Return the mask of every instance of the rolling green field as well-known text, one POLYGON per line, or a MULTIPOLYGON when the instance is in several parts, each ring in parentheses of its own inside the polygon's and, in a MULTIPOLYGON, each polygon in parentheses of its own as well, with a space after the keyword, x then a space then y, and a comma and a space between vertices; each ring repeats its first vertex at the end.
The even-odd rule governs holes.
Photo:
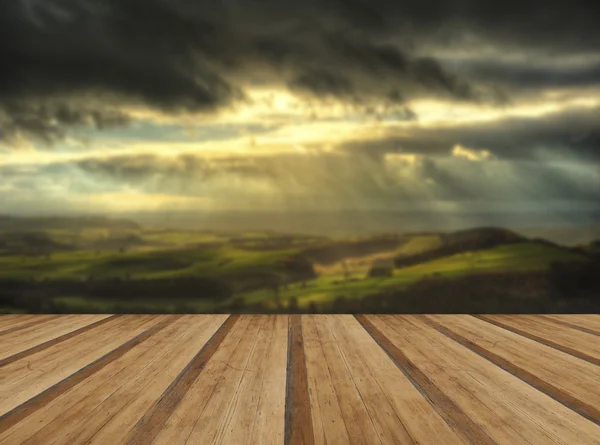
MULTIPOLYGON (((386 290, 405 287, 426 277, 451 278, 475 273, 543 270, 553 262, 560 261, 565 262, 586 260, 583 256, 553 247, 532 243, 523 243, 501 246, 486 250, 463 253, 413 266, 395 270, 392 277, 368 278, 363 275, 351 275, 345 280, 343 276, 323 276, 308 282, 306 288, 299 283, 291 285, 286 289, 279 292, 279 298, 286 301, 296 297, 300 306, 306 305, 312 301, 317 302, 333 301, 336 297, 359 298, 386 290)), ((249 304, 275 298, 274 291, 262 290, 245 294, 244 297, 249 304)))
MULTIPOLYGON (((295 276, 281 266, 288 259, 301 257, 304 250, 311 246, 322 246, 341 241, 317 237, 307 237, 255 232, 229 234, 204 231, 190 231, 135 229, 120 230, 93 227, 75 230, 54 228, 35 232, 35 238, 7 233, 0 235, 0 280, 44 281, 59 280, 174 280, 187 277, 208 278, 226 283, 233 292, 231 297, 222 301, 207 299, 177 299, 177 295, 161 299, 131 300, 99 299, 77 294, 52 297, 53 301, 68 309, 81 312, 90 309, 109 312, 117 306, 127 310, 134 310, 143 304, 146 309, 169 312, 185 309, 201 312, 233 304, 277 306, 287 306, 294 299, 301 308, 313 303, 331 303, 339 297, 354 299, 395 289, 402 289, 426 278, 444 279, 482 273, 522 272, 544 270, 553 262, 584 261, 585 256, 557 246, 527 241, 446 256, 404 268, 396 268, 390 277, 368 277, 373 261, 382 259, 407 258, 438 249, 445 241, 437 234, 406 236, 400 245, 391 243, 378 251, 356 257, 348 257, 332 264, 312 263, 316 278, 295 276), (35 249, 40 240, 46 243, 46 250, 35 249)), ((346 242, 364 242, 364 239, 345 239, 346 242)), ((0 308, 6 311, 19 310, 12 308, 0 308)))
MULTIPOLYGON (((80 313, 89 311, 96 312, 114 312, 115 308, 119 307, 127 311, 135 311, 142 306, 139 302, 129 301, 120 301, 83 297, 71 296, 54 298, 54 302, 64 306, 71 311, 80 313)), ((148 300, 143 303, 143 307, 158 312, 163 312, 167 313, 174 312, 181 308, 188 312, 190 308, 192 312, 211 312, 214 308, 214 302, 199 300, 195 301, 185 300, 170 299, 160 300, 148 300)))
POLYGON ((441 245, 441 241, 440 236, 436 235, 419 235, 410 238, 407 243, 403 244, 396 252, 398 256, 410 256, 426 252, 435 249, 441 245))
POLYGON ((225 246, 212 249, 186 249, 124 253, 84 251, 66 251, 53 253, 51 258, 41 257, 25 257, 20 255, 0 256, 0 279, 83 279, 116 278, 141 279, 174 278, 189 276, 205 276, 220 277, 235 276, 239 274, 256 272, 272 267, 274 263, 299 251, 294 249, 273 251, 246 251, 225 246))

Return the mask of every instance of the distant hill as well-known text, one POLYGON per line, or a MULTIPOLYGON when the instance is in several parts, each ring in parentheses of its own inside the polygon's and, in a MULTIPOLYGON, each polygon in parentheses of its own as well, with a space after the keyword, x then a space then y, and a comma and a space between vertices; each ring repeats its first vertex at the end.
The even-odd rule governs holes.
POLYGON ((9 254, 42 255, 47 255, 60 250, 70 250, 74 247, 70 244, 57 241, 47 234, 43 232, 14 232, 9 234, 0 232, 0 253, 9 254))
POLYGON ((458 231, 447 234, 440 234, 442 244, 441 249, 448 249, 477 250, 490 248, 500 245, 526 241, 527 238, 509 230, 500 228, 486 227, 482 228, 478 228, 458 231))
POLYGON ((596 225, 562 226, 546 227, 532 227, 515 229, 517 233, 529 238, 543 238, 558 244, 569 246, 585 245, 597 239, 600 239, 600 224, 596 225))
POLYGON ((365 240, 329 243, 323 246, 306 249, 303 254, 309 261, 321 264, 331 264, 350 257, 360 257, 384 251, 392 251, 396 249, 405 242, 405 238, 397 235, 383 236, 375 237, 365 240))
POLYGON ((138 224, 132 221, 124 219, 111 219, 103 217, 18 217, 7 215, 0 215, 0 232, 24 232, 50 230, 80 230, 96 228, 101 228, 108 229, 112 231, 122 231, 139 230, 140 228, 138 224))
POLYGON ((580 250, 589 255, 595 257, 600 257, 600 239, 599 239, 592 242, 587 245, 580 247, 580 250))
POLYGON ((470 251, 475 251, 488 249, 502 245, 520 243, 529 241, 528 239, 514 232, 505 229, 489 227, 485 227, 440 234, 437 247, 410 256, 402 255, 396 258, 395 263, 398 268, 411 266, 444 257, 470 251))

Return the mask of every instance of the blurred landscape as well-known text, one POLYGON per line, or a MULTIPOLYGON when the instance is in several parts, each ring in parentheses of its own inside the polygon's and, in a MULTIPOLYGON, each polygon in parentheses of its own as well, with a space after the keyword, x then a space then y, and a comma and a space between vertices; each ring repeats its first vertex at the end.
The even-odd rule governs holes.
POLYGON ((4 312, 261 312, 427 312, 556 312, 600 312, 598 251, 600 225, 600 18, 590 1, 557 2, 405 1, 219 1, 113 0, 102 1, 0 0, 0 202, 0 310, 4 312))
POLYGON ((136 222, 132 219, 114 219, 94 216, 78 217, 0 217, 0 313, 274 313, 278 312, 329 313, 333 312, 356 313, 465 313, 537 313, 600 312, 600 230, 596 225, 506 228, 485 226, 463 227, 457 230, 393 230, 390 223, 383 232, 380 225, 345 218, 346 224, 335 234, 335 223, 320 232, 307 226, 297 226, 301 231, 247 229, 253 226, 252 218, 229 218, 230 225, 221 224, 221 229, 197 222, 197 228, 168 225, 168 221, 136 222))

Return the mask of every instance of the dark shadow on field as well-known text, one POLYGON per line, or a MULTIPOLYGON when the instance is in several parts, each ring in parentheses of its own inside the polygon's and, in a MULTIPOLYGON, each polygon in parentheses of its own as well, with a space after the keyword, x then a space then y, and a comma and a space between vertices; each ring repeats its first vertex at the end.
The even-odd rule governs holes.
POLYGON ((320 237, 267 233, 230 235, 204 232, 150 231, 134 228, 138 234, 124 236, 121 232, 91 240, 78 232, 6 232, 0 239, 0 262, 6 269, 0 271, 0 312, 53 313, 415 313, 600 313, 600 241, 576 247, 562 246, 540 238, 530 239, 509 230, 498 228, 478 228, 446 233, 387 234, 360 238, 331 239, 320 237), (113 251, 97 251, 99 241, 112 246, 113 251))
POLYGON ((385 314, 406 313, 600 313, 600 260, 581 263, 554 263, 547 271, 480 274, 450 279, 426 278, 406 288, 368 295, 360 299, 351 299, 340 294, 334 301, 318 304, 313 302, 301 309, 295 299, 275 305, 262 303, 248 305, 241 299, 232 298, 231 288, 219 280, 188 278, 169 280, 99 280, 94 282, 58 281, 41 282, 7 281, 0 282, 0 306, 17 307, 29 313, 71 313, 75 312, 96 313, 165 313, 164 307, 152 305, 153 300, 160 301, 171 298, 179 303, 168 312, 183 313, 377 313, 385 314), (106 310, 91 305, 75 310, 55 302, 53 297, 70 294, 107 302, 106 310), (204 299, 212 309, 199 312, 191 303, 204 299), (228 304, 219 304, 227 299, 228 304))

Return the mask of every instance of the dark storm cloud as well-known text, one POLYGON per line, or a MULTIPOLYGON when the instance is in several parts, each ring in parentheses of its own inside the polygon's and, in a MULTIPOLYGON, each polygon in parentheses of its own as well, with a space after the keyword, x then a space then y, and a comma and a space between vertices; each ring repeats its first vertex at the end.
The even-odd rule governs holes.
POLYGON ((452 70, 460 73, 467 78, 474 79, 489 84, 498 84, 514 92, 520 90, 541 90, 569 88, 580 88, 600 86, 600 61, 597 57, 584 60, 576 64, 561 63, 555 59, 553 63, 542 64, 534 60, 508 61, 486 58, 482 58, 471 60, 443 60, 442 64, 452 70))
POLYGON ((84 105, 77 105, 64 100, 11 100, 0 105, 0 122, 2 126, 2 134, 10 142, 16 135, 21 134, 33 136, 46 143, 52 143, 65 137, 70 128, 76 126, 83 126, 102 130, 127 125, 130 121, 129 116, 117 110, 105 110, 84 105))
POLYGON ((63 133, 67 127, 86 121, 119 123, 128 119, 117 115, 124 104, 140 103, 169 112, 211 111, 243 99, 246 83, 277 83, 317 98, 333 98, 354 103, 381 101, 401 102, 415 96, 445 96, 460 100, 498 100, 504 97, 485 82, 499 80, 527 85, 591 83, 598 72, 597 66, 580 73, 559 71, 550 75, 528 67, 499 68, 492 63, 472 67, 461 77, 426 55, 429 48, 493 45, 499 48, 516 47, 535 56, 538 51, 560 54, 596 51, 600 46, 596 0, 507 0, 500 2, 483 2, 479 0, 301 0, 105 0, 8 0, 0 2, 0 123, 10 131, 51 140, 63 133), (93 97, 100 103, 92 117, 81 98, 93 97), (65 120, 57 112, 64 107, 85 117, 65 120), (40 110, 39 123, 32 116, 31 110, 40 110))
POLYGON ((392 130, 387 134, 376 140, 356 140, 342 144, 339 149, 383 155, 387 153, 399 152, 436 155, 447 155, 456 144, 469 148, 479 150, 489 150, 496 156, 503 159, 529 158, 538 155, 543 151, 559 153, 569 152, 576 157, 600 160, 600 108, 576 108, 539 117, 516 117, 487 122, 476 122, 458 125, 437 126, 433 129, 425 127, 412 128, 408 130, 392 130))
POLYGON ((529 49, 554 54, 596 51, 600 46, 600 30, 597 25, 600 14, 596 0, 577 0, 566 2, 562 0, 511 0, 497 1, 465 0, 415 0, 407 1, 385 0, 353 0, 349 2, 332 1, 343 16, 354 25, 381 35, 407 37, 414 45, 419 46, 423 43, 437 46, 488 45, 524 50, 529 49))
POLYGON ((351 33, 334 36, 324 34, 317 43, 308 40, 293 44, 284 52, 286 55, 285 64, 290 72, 288 85, 294 89, 308 92, 318 96, 331 96, 362 102, 372 97, 392 102, 401 102, 404 98, 425 95, 430 95, 451 97, 457 100, 496 100, 500 97, 497 92, 472 85, 464 79, 443 70, 437 62, 430 58, 410 56, 395 46, 387 44, 375 44, 359 36, 354 37, 351 33))
MULTIPOLYGON (((242 99, 244 80, 261 79, 284 84, 317 97, 329 96, 354 102, 382 99, 395 101, 416 95, 443 95, 461 100, 486 99, 489 94, 482 86, 474 85, 446 71, 433 59, 413 54, 399 42, 389 43, 368 26, 357 27, 356 13, 367 14, 371 6, 356 1, 350 3, 327 0, 322 2, 262 1, 220 1, 186 0, 169 2, 162 0, 108 0, 103 2, 56 0, 8 0, 0 3, 0 58, 4 67, 0 72, 0 108, 5 116, 1 123, 10 130, 50 139, 57 135, 56 129, 44 122, 58 120, 66 126, 81 123, 79 118, 69 123, 51 111, 79 106, 69 102, 75 98, 94 98, 103 103, 95 113, 110 115, 95 120, 114 119, 116 109, 125 104, 141 103, 169 112, 210 111, 242 99), (27 120, 19 114, 22 108, 40 109, 40 123, 34 123, 29 112, 27 120), (62 105, 49 105, 48 101, 57 101, 62 105)), ((381 4, 382 11, 395 9, 390 4, 381 4)))
POLYGON ((227 83, 200 60, 194 60, 194 54, 186 43, 192 44, 201 31, 191 31, 192 24, 175 15, 159 0, 140 2, 131 0, 99 2, 13 0, 0 4, 0 47, 4 68, 1 75, 2 84, 1 97, 31 97, 80 92, 113 93, 141 99, 157 107, 194 109, 214 106, 231 95, 232 90, 227 83))
POLYGON ((166 157, 158 155, 145 154, 136 156, 123 155, 106 158, 91 158, 80 161, 75 164, 79 169, 89 174, 119 182, 135 184, 157 181, 161 182, 165 180, 186 183, 191 181, 201 183, 222 175, 235 175, 245 177, 264 177, 269 175, 267 169, 257 164, 253 158, 231 158, 213 159, 192 155, 182 155, 174 157, 166 157))
POLYGON ((598 184, 600 172, 593 167, 577 165, 574 170, 555 163, 533 162, 524 161, 518 162, 491 161, 476 163, 460 159, 445 159, 424 158, 417 165, 419 176, 425 180, 430 180, 435 186, 436 193, 439 198, 454 201, 517 201, 521 199, 530 199, 543 201, 554 200, 567 200, 590 201, 597 208, 596 202, 600 199, 600 188, 598 184))
POLYGON ((0 3, 0 58, 3 67, 0 71, 0 123, 7 138, 18 133, 50 141, 63 134, 68 127, 80 125, 91 120, 98 128, 127 121, 127 117, 119 109, 123 104, 141 102, 161 109, 174 111, 213 108, 235 96, 236 90, 218 74, 200 60, 196 60, 186 41, 181 20, 168 14, 169 8, 160 7, 162 1, 144 2, 147 8, 143 10, 134 10, 141 3, 134 1, 119 2, 10 0, 0 3), (170 31, 173 36, 161 40, 170 31), (153 31, 153 24, 161 25, 153 31))

